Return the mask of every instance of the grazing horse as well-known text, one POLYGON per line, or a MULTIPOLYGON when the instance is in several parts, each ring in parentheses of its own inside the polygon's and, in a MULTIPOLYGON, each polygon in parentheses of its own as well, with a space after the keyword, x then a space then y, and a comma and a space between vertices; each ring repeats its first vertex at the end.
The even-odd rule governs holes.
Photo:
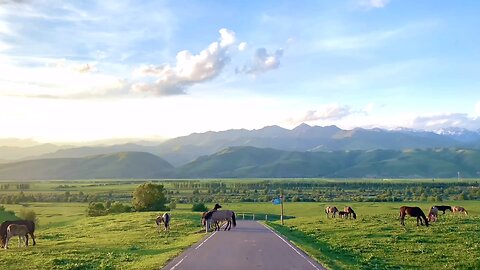
POLYGON ((353 219, 356 219, 356 214, 353 209, 349 206, 345 207, 344 208, 344 212, 347 212, 348 213, 348 217, 353 217, 353 219))
POLYGON ((23 225, 13 224, 9 224, 7 228, 7 234, 4 248, 8 250, 8 244, 10 239, 14 236, 19 236, 19 247, 21 246, 21 242, 24 242, 26 247, 27 245, 27 236, 29 232, 27 226, 23 225))
POLYGON ((465 208, 458 206, 452 206, 451 209, 454 214, 457 212, 464 213, 467 217, 468 213, 467 210, 465 208))
POLYGON ((429 222, 436 222, 438 219, 438 208, 436 206, 432 206, 428 215, 428 218, 429 222))
POLYGON ((442 211, 443 213, 444 215, 445 213, 445 211, 448 210, 452 211, 452 207, 451 206, 441 205, 439 206, 433 206, 435 207, 439 210, 437 211, 442 211))
POLYGON ((202 219, 202 223, 206 228, 206 232, 208 232, 210 225, 213 222, 216 226, 215 230, 219 230, 218 222, 227 221, 227 224, 224 230, 230 230, 232 226, 232 222, 234 228, 236 225, 236 219, 235 214, 233 211, 229 210, 217 210, 215 211, 209 211, 203 215, 202 219))
POLYGON ((157 228, 158 232, 160 229, 160 225, 163 221, 164 225, 164 231, 168 231, 169 229, 170 218, 170 214, 167 212, 162 215, 163 216, 158 216, 156 219, 157 228))
MULTIPOLYGON (((7 227, 11 224, 24 225, 28 228, 28 233, 31 237, 33 241, 33 245, 36 245, 34 233, 35 229, 35 224, 33 221, 27 220, 17 220, 13 221, 6 221, 0 224, 0 243, 3 248, 6 242, 7 234, 7 227)), ((26 240, 26 244, 28 247, 28 236, 27 234, 26 240)))
POLYGON ((330 213, 332 213, 332 215, 333 219, 336 215, 336 214, 339 210, 334 206, 330 206, 325 208, 325 212, 327 216, 328 219, 330 213))
POLYGON ((339 211, 338 213, 339 217, 344 218, 348 217, 348 215, 349 213, 345 211, 339 211))
POLYGON ((404 220, 406 215, 407 215, 418 218, 417 219, 417 227, 418 225, 419 220, 420 222, 423 227, 422 217, 425 222, 425 226, 429 227, 428 226, 429 224, 427 219, 423 211, 418 207, 414 207, 402 206, 400 209, 400 215, 401 223, 404 227, 404 220))

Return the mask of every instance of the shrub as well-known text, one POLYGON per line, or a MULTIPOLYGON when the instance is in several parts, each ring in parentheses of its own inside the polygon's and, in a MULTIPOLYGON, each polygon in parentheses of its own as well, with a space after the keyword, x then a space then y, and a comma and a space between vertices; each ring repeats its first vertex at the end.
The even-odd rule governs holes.
POLYGON ((20 219, 33 221, 37 226, 38 224, 38 219, 35 212, 32 210, 25 209, 21 209, 17 216, 20 218, 20 219))
POLYGON ((87 210, 87 216, 92 216, 90 217, 99 216, 107 215, 107 211, 103 203, 98 202, 98 203, 91 202, 88 207, 87 210))
POLYGON ((208 210, 208 209, 205 205, 204 203, 196 203, 192 205, 192 211, 197 212, 204 212, 208 210))

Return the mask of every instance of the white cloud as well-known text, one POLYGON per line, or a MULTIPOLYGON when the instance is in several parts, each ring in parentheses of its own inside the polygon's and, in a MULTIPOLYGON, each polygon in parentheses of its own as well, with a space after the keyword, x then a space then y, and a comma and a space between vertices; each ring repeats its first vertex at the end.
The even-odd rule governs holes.
POLYGON ((357 4, 362 7, 371 9, 372 8, 382 8, 386 6, 390 1, 391 0, 358 0, 357 4))
POLYGON ((126 82, 114 76, 96 72, 96 64, 87 64, 68 61, 64 59, 28 59, 28 63, 19 64, 18 60, 8 57, 2 57, 0 63, 0 96, 36 97, 51 98, 76 98, 97 97, 115 94, 125 88, 126 82))
POLYGON ((283 49, 278 49, 273 53, 269 54, 265 48, 260 48, 256 50, 252 62, 249 66, 245 66, 240 70, 236 70, 243 73, 252 74, 256 75, 262 73, 278 68, 280 64, 280 59, 283 55, 283 49))
POLYGON ((475 107, 475 111, 477 116, 480 116, 480 101, 478 102, 477 103, 475 107))
POLYGON ((238 46, 238 50, 241 51, 245 51, 247 48, 247 43, 245 42, 241 42, 238 46))
POLYGON ((228 49, 235 44, 235 32, 224 28, 219 30, 220 36, 220 40, 212 43, 198 54, 194 55, 188 50, 181 51, 177 53, 175 65, 165 64, 158 66, 144 66, 134 70, 134 76, 139 77, 152 76, 157 78, 154 82, 143 82, 135 83, 132 87, 133 91, 138 92, 150 92, 161 96, 166 95, 186 94, 185 90, 189 87, 195 84, 210 80, 218 76, 225 66, 230 60, 228 49))
POLYGON ((293 118, 288 121, 293 124, 316 121, 321 120, 339 120, 348 116, 360 112, 353 110, 348 106, 343 106, 335 103, 333 104, 329 104, 322 106, 316 110, 311 110, 306 112, 299 117, 293 118))
POLYGON ((415 118, 412 123, 411 127, 416 129, 431 130, 436 130, 444 128, 454 127, 463 128, 471 130, 476 130, 480 129, 480 117, 472 117, 467 114, 463 113, 452 113, 448 114, 443 114, 427 116, 420 116, 415 118))

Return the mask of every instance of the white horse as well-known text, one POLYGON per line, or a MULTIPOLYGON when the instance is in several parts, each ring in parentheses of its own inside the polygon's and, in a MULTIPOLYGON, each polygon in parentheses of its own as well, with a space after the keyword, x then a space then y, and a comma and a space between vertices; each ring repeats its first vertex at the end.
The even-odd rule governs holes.
POLYGON ((27 247, 26 241, 29 230, 28 230, 27 226, 23 225, 14 224, 10 224, 7 228, 7 232, 6 241, 4 248, 7 249, 8 247, 9 240, 14 236, 19 236, 19 247, 21 246, 21 242, 23 242, 27 247))
POLYGON ((169 229, 170 218, 170 214, 167 212, 162 215, 163 216, 159 216, 156 218, 157 230, 158 231, 160 231, 160 225, 163 221, 164 225, 164 231, 168 231, 169 229))
POLYGON ((227 224, 224 230, 230 230, 233 223, 233 227, 237 226, 236 225, 236 217, 234 212, 230 210, 217 210, 213 211, 209 211, 205 213, 202 217, 202 224, 206 227, 206 231, 207 233, 212 223, 217 224, 215 230, 219 230, 218 222, 227 221, 227 224))
POLYGON ((438 221, 438 211, 439 211, 437 207, 433 206, 432 206, 428 215, 428 219, 430 222, 434 222, 438 221))

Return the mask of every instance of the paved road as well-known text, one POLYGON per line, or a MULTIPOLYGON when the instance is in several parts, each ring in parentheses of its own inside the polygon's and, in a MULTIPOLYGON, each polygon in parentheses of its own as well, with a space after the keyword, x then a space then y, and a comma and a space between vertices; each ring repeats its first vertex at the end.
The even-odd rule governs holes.
POLYGON ((260 270, 280 270, 285 269, 292 270, 296 269, 307 270, 321 270, 326 269, 314 261, 292 244, 278 235, 262 224, 255 221, 237 221, 237 227, 229 231, 219 231, 208 235, 198 243, 194 245, 172 261, 162 269, 167 270, 214 270, 218 269, 233 270, 247 270, 251 269, 260 270))

